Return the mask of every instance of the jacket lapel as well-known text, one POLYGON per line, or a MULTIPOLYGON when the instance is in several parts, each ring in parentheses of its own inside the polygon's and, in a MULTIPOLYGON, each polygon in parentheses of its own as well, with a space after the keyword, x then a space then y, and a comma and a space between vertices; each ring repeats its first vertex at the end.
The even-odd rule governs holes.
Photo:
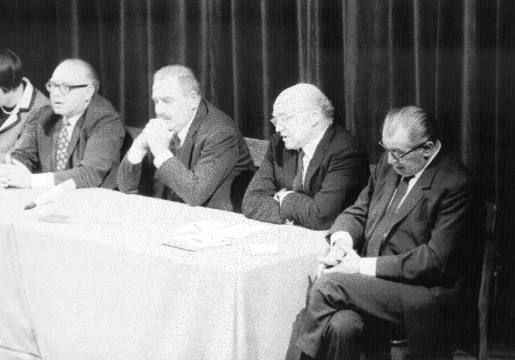
MULTIPOLYGON (((367 234, 366 233, 366 238, 368 239, 382 219, 396 189, 399 176, 388 163, 387 165, 389 168, 382 187, 381 195, 377 201, 376 206, 376 213, 374 217, 374 221, 367 234)), ((376 188, 381 188, 380 186, 376 186, 376 188)))
POLYGON ((441 160, 441 153, 439 153, 432 162, 422 173, 420 177, 417 181, 400 206, 393 219, 390 226, 387 231, 388 234, 394 226, 405 218, 423 197, 426 191, 431 188, 434 177, 438 171, 441 160))
POLYGON ((317 147, 309 164, 307 169, 303 187, 305 189, 310 189, 311 181, 314 175, 321 165, 328 147, 332 140, 335 135, 335 130, 333 126, 330 126, 326 131, 320 142, 317 147))
POLYGON ((195 143, 197 134, 200 126, 207 113, 207 107, 204 101, 202 99, 199 104, 198 108, 192 123, 188 131, 185 139, 179 151, 178 158, 185 166, 189 168, 191 160, 193 148, 195 143))
POLYGON ((73 130, 69 145, 68 146, 66 158, 65 162, 68 163, 70 158, 74 151, 77 145, 80 135, 81 130, 87 115, 88 109, 86 109, 77 122, 73 130))
POLYGON ((44 137, 38 138, 38 141, 45 141, 38 148, 40 147, 39 154, 41 164, 42 163, 46 163, 49 169, 53 172, 56 168, 56 158, 57 144, 59 135, 62 125, 61 117, 53 112, 48 118, 43 121, 42 126, 43 131, 45 135, 44 137))

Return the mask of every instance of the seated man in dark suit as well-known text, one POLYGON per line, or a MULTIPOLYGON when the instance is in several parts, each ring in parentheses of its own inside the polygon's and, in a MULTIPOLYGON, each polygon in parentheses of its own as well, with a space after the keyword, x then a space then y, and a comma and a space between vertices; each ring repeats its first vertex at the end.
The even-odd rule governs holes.
POLYGON ((163 67, 155 73, 152 94, 157 118, 150 120, 140 135, 136 138, 121 164, 118 174, 118 182, 121 192, 137 193, 142 176, 150 177, 154 179, 151 190, 152 196, 185 203, 232 211, 233 207, 231 200, 231 186, 236 176, 243 172, 253 169, 253 165, 248 148, 236 124, 230 117, 202 98, 198 82, 190 69, 179 65, 163 67), (152 173, 142 175, 142 161, 149 152, 151 156, 152 173))
POLYGON ((12 152, 9 160, 11 164, 0 164, 0 182, 3 186, 48 188, 70 179, 74 181, 76 187, 99 187, 114 188, 116 184, 116 173, 120 157, 120 150, 125 133, 123 126, 118 114, 109 102, 98 94, 99 82, 95 72, 90 64, 80 59, 66 59, 57 66, 46 86, 49 92, 51 105, 41 109, 38 117, 23 134, 12 152))
POLYGON ((369 173, 366 154, 358 145, 354 138, 339 125, 333 123, 333 106, 324 94, 312 84, 297 84, 281 92, 274 104, 272 121, 278 132, 271 138, 269 148, 259 169, 250 183, 244 198, 242 207, 244 215, 250 218, 273 223, 292 223, 313 229, 328 229, 338 214, 346 207, 352 204, 365 184, 369 173))
POLYGON ((468 251, 476 246, 471 239, 463 236, 472 206, 473 193, 470 178, 462 164, 447 153, 437 137, 432 118, 421 108, 411 106, 392 110, 386 115, 380 144, 386 150, 356 202, 339 215, 328 233, 331 246, 327 256, 321 259, 318 278, 310 291, 303 330, 297 344, 304 354, 302 358, 333 359, 358 359, 365 329, 378 329, 389 324, 401 325, 405 331, 411 356, 431 356, 442 351, 443 342, 441 329, 449 315, 456 312, 459 298, 465 294, 465 280, 469 265, 468 251))

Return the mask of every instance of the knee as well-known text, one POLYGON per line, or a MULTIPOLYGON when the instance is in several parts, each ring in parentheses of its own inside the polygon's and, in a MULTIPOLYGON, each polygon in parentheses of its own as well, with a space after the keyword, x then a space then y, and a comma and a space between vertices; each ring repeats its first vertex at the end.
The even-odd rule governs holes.
POLYGON ((342 278, 344 278, 346 274, 333 273, 329 274, 325 274, 319 277, 313 284, 311 290, 311 294, 316 296, 316 294, 328 294, 332 293, 340 287, 340 283, 342 282, 342 278))
POLYGON ((338 339, 342 341, 348 341, 352 339, 357 339, 361 337, 365 329, 365 325, 360 315, 352 310, 340 310, 333 315, 330 320, 326 328, 326 336, 338 339))

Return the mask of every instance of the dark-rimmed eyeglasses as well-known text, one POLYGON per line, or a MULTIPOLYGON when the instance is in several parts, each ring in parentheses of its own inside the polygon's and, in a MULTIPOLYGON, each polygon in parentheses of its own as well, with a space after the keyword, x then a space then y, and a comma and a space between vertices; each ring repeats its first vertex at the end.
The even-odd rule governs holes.
POLYGON ((427 142, 428 141, 425 141, 415 146, 409 150, 400 154, 397 152, 388 148, 381 140, 377 143, 386 150, 396 161, 400 161, 406 156, 416 150, 424 146, 427 142))
POLYGON ((50 92, 54 89, 57 88, 62 95, 66 95, 67 94, 73 89, 86 87, 90 85, 91 84, 85 84, 71 85, 64 83, 62 83, 58 84, 52 81, 48 81, 45 86, 48 92, 50 92))
POLYGON ((280 122, 282 124, 285 125, 289 125, 290 122, 293 117, 294 116, 301 113, 312 109, 308 108, 306 109, 305 109, 289 113, 289 114, 277 116, 278 117, 273 117, 270 121, 276 128, 280 122))

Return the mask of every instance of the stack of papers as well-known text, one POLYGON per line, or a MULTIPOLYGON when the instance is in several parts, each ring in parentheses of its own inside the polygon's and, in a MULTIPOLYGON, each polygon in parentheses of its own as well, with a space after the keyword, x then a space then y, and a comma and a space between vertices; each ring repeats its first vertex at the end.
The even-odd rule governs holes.
POLYGON ((231 225, 217 222, 199 221, 175 229, 170 238, 162 244, 169 246, 191 251, 196 251, 210 247, 222 246, 230 244, 233 240, 247 237, 256 232, 269 227, 268 224, 241 224, 231 225))

